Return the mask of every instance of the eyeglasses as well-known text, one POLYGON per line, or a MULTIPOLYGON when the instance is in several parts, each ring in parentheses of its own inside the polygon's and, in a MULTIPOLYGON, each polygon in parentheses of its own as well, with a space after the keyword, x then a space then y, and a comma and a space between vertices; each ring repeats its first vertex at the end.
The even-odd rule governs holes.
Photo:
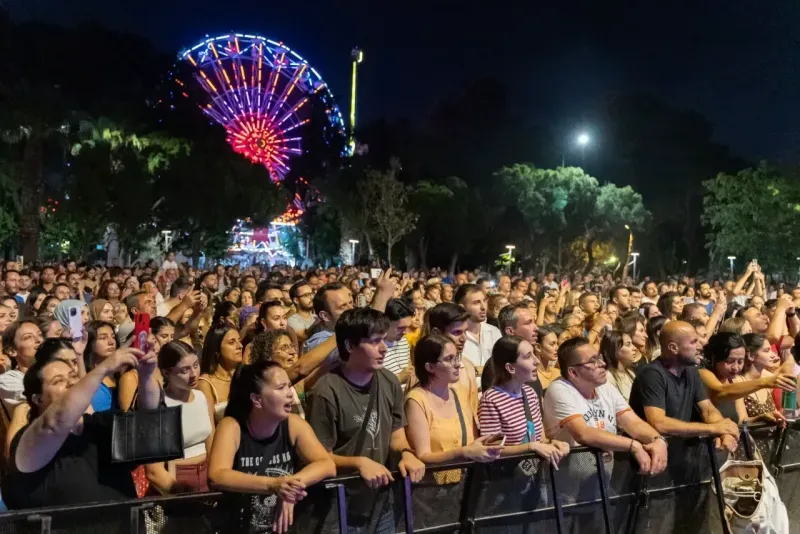
POLYGON ((461 363, 462 359, 463 359, 461 354, 459 354, 454 356, 450 356, 440 359, 439 362, 442 363, 453 366, 454 365, 461 363))
POLYGON ((603 357, 599 355, 597 355, 584 362, 578 363, 571 366, 571 367, 575 367, 586 366, 587 368, 596 369, 600 363, 605 363, 603 357))

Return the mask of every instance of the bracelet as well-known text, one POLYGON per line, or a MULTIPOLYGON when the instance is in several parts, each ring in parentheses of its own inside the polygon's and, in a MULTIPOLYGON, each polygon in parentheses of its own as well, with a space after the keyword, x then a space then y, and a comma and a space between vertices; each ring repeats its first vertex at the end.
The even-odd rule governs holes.
POLYGON ((668 445, 668 443, 665 437, 661 435, 658 435, 652 439, 651 443, 652 443, 657 440, 661 440, 666 444, 668 445))
POLYGON ((635 443, 635 440, 633 439, 631 439, 631 443, 628 452, 631 453, 633 452, 633 448, 635 443))

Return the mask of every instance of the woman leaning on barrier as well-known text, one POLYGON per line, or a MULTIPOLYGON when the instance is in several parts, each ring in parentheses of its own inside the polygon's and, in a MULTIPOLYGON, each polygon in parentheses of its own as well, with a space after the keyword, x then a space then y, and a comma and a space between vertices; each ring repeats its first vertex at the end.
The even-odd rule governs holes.
POLYGON ((160 388, 152 376, 157 362, 155 353, 144 354, 136 349, 121 349, 99 363, 80 380, 74 367, 60 358, 35 362, 24 377, 24 394, 31 407, 30 424, 18 433, 11 444, 9 473, 3 480, 3 497, 9 508, 26 508, 99 502, 136 498, 136 492, 130 473, 131 463, 111 463, 111 432, 113 412, 88 413, 92 399, 104 380, 129 367, 137 368, 140 376, 139 405, 146 409, 154 409, 159 405, 160 388))
POLYGON ((291 412, 294 406, 290 380, 279 364, 263 360, 242 367, 237 371, 231 386, 230 396, 223 420, 218 424, 209 460, 209 481, 212 486, 224 491, 238 494, 231 502, 230 532, 285 532, 294 522, 294 504, 306 497, 306 488, 325 478, 334 476, 336 471, 334 463, 307 422, 291 412))
MULTIPOLYGON (((498 457, 502 449, 500 445, 491 446, 486 444, 491 436, 476 437, 478 433, 475 423, 475 414, 463 390, 454 386, 458 384, 463 369, 461 356, 451 338, 436 333, 422 338, 417 344, 414 354, 414 370, 420 384, 408 392, 405 405, 408 439, 418 458, 426 464, 460 460, 470 460, 480 462, 490 462, 498 457)), ((456 481, 460 480, 460 471, 446 472, 456 481)))

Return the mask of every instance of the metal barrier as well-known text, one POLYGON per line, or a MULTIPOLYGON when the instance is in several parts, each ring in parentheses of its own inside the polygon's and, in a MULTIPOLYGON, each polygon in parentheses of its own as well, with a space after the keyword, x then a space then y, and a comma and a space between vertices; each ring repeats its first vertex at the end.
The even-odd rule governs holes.
MULTIPOLYGON (((398 476, 393 486, 369 495, 385 506, 398 532, 414 533, 511 534, 535 532, 629 534, 635 532, 726 534, 718 468, 723 459, 710 439, 670 439, 667 471, 655 477, 639 476, 634 458, 624 452, 612 455, 595 449, 575 448, 556 469, 531 454, 505 458, 487 465, 464 462, 429 467, 423 482, 414 485, 398 476)), ((229 497, 220 493, 206 493, 67 507, 14 511, 0 516, 0 534, 73 533, 167 534, 175 532, 214 533, 235 532, 229 519, 229 497)), ((353 508, 361 504, 354 496, 363 486, 358 476, 345 476, 325 481, 310 489, 307 498, 296 507, 294 532, 312 533, 352 531, 360 526, 363 532, 375 532, 374 527, 353 517, 353 508)), ((800 423, 793 423, 785 431, 765 424, 747 428, 768 467, 775 476, 788 509, 793 533, 800 529, 800 423)))

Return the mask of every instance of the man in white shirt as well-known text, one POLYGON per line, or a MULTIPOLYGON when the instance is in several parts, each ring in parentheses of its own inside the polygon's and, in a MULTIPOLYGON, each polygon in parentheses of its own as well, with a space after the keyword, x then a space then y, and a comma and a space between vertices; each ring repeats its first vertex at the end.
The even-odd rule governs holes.
MULTIPOLYGON (((562 376, 550 384, 543 402, 543 416, 546 435, 551 439, 565 441, 572 446, 583 445, 609 451, 629 452, 633 454, 643 474, 655 475, 660 473, 667 467, 667 443, 657 431, 635 414, 616 388, 606 382, 606 365, 598 351, 585 338, 579 337, 564 342, 558 349, 558 359, 562 376), (617 435, 618 428, 622 428, 631 438, 617 435)), ((585 479, 588 473, 585 468, 572 474, 585 479)))
POLYGON ((390 322, 390 326, 385 341, 387 349, 383 364, 384 368, 395 374, 404 389, 410 372, 414 373, 411 367, 411 357, 410 346, 407 339, 404 335, 411 324, 416 311, 412 303, 402 298, 393 298, 387 304, 385 313, 390 322))
POLYGON ((487 316, 487 298, 482 289, 477 284, 464 284, 458 288, 453 300, 464 307, 470 315, 467 323, 466 342, 461 356, 467 359, 476 367, 478 374, 482 373, 483 366, 490 357, 495 343, 502 337, 500 330, 486 322, 487 316))

